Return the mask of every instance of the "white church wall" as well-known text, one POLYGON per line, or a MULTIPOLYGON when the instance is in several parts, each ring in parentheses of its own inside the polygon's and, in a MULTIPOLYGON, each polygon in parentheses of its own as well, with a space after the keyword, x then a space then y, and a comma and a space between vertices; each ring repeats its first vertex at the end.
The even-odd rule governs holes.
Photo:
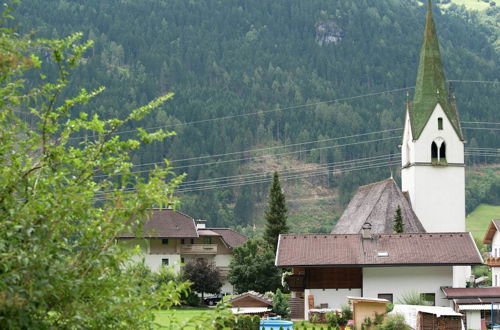
POLYGON ((451 123, 439 104, 438 104, 429 119, 421 134, 415 142, 414 155, 415 162, 420 163, 429 163, 431 160, 431 143, 437 138, 442 138, 446 144, 446 159, 449 164, 453 163, 460 164, 464 164, 464 152, 463 141, 461 141, 451 123), (443 128, 441 131, 438 127, 438 118, 443 118, 443 128))
POLYGON ((402 149, 403 155, 402 184, 402 190, 409 192, 412 207, 425 228, 429 232, 444 232, 465 231, 465 187, 464 152, 463 143, 459 138, 443 110, 438 103, 417 141, 412 141, 411 132, 409 132, 410 123, 408 117, 405 126, 405 134, 402 149), (444 142, 446 146, 446 161, 449 165, 431 165, 431 146, 433 141, 444 142), (442 130, 438 126, 438 118, 442 118, 442 130), (403 167, 409 164, 409 167, 403 167))
POLYGON ((427 232, 461 232, 465 231, 465 177, 464 167, 438 166, 414 166, 405 170, 402 190, 409 192, 413 210, 414 210, 427 232))
POLYGON ((415 267, 367 267, 363 268, 363 297, 377 298, 379 294, 393 294, 394 302, 398 302, 404 294, 413 291, 420 293, 434 293, 436 306, 449 307, 450 303, 445 297, 440 288, 444 286, 452 286, 453 280, 453 271, 451 266, 417 266, 415 267))

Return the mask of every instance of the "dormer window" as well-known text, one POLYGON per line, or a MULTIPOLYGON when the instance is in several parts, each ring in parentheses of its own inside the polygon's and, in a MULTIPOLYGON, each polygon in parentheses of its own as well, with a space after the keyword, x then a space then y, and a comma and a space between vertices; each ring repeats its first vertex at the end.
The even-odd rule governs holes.
POLYGON ((443 118, 439 117, 438 120, 438 130, 443 130, 443 118))

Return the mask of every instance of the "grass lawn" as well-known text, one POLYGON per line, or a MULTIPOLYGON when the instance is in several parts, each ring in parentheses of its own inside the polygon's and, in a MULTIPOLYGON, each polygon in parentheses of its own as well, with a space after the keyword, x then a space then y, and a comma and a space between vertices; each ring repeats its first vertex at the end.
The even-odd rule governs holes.
POLYGON ((482 241, 489 224, 492 219, 500 219, 500 206, 496 206, 484 204, 481 204, 472 212, 467 216, 466 221, 466 230, 471 232, 474 237, 482 241))
MULTIPOLYGON (((156 311, 156 317, 155 321, 160 325, 167 328, 170 317, 173 317, 176 321, 183 322, 193 318, 198 318, 204 315, 209 315, 215 311, 213 309, 205 308, 195 308, 191 309, 175 309, 168 311, 156 311)), ((190 328, 185 328, 187 330, 190 328)))
MULTIPOLYGON (((183 322, 193 318, 198 318, 203 315, 208 316, 213 313, 213 309, 203 308, 195 308, 191 309, 174 309, 170 311, 156 311, 156 322, 164 328, 168 327, 168 321, 171 316, 177 321, 183 322)), ((301 321, 295 321, 294 324, 294 329, 298 330, 313 329, 327 329, 328 325, 327 324, 319 323, 314 324, 309 322, 301 321)), ((190 328, 184 328, 184 330, 190 330, 190 328)))

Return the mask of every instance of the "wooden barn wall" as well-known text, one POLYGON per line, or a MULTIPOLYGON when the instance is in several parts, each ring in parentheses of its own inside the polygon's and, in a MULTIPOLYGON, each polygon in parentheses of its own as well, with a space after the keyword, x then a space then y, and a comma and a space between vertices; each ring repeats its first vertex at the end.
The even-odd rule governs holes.
POLYGON ((306 268, 306 289, 337 289, 362 288, 362 268, 357 267, 355 268, 330 268, 306 268))

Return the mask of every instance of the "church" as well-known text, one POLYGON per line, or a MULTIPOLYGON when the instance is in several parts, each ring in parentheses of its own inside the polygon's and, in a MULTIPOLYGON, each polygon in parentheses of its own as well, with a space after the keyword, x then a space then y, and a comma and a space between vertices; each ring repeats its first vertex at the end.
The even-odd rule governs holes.
POLYGON ((454 99, 449 95, 441 59, 438 40, 432 13, 432 3, 428 0, 424 33, 413 100, 407 103, 402 144, 401 190, 392 178, 360 187, 330 234, 292 234, 280 235, 275 262, 277 267, 294 269, 287 281, 292 294, 292 317, 307 319, 311 308, 338 308, 347 301, 349 296, 386 299, 395 303, 411 292, 419 293, 431 306, 451 306, 442 289, 448 287, 465 287, 470 274, 470 266, 483 264, 483 260, 470 233, 465 232, 465 182, 464 141, 454 99), (395 233, 393 229, 394 219, 397 209, 401 214, 403 221, 403 232, 395 233))

